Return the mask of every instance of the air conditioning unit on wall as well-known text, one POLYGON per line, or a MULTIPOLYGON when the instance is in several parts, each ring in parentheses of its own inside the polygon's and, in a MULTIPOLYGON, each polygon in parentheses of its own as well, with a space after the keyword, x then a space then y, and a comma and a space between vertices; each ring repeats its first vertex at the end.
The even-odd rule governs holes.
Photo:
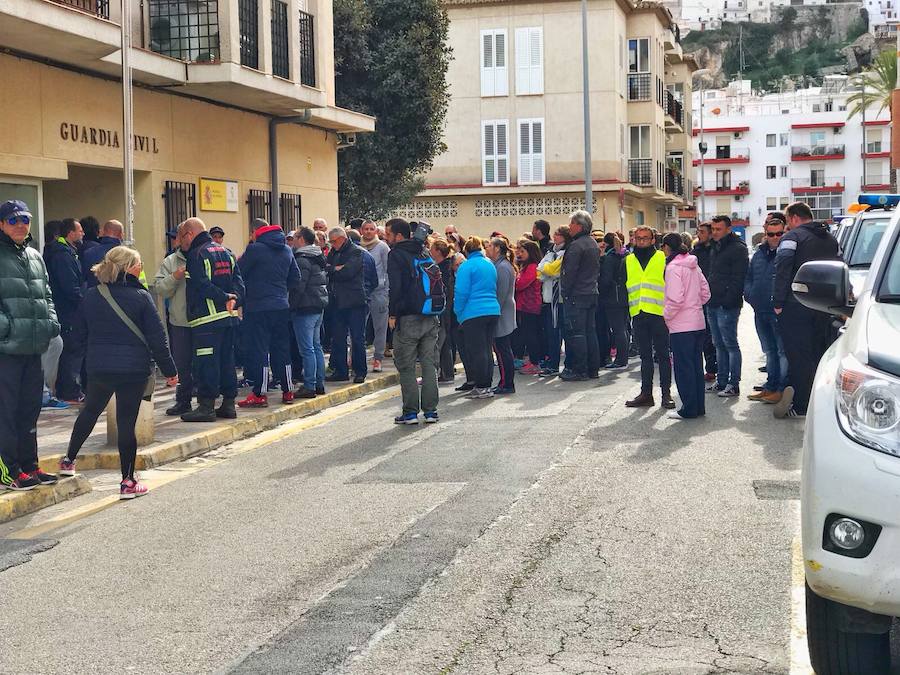
POLYGON ((738 195, 737 194, 734 198, 735 201, 738 202, 742 200, 742 196, 738 195))

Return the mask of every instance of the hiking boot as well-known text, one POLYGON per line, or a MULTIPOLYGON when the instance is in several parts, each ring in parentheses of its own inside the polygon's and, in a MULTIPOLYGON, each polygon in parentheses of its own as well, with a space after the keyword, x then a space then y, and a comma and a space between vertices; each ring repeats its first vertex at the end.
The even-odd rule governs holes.
POLYGON ((776 404, 781 401, 782 397, 782 392, 767 392, 765 396, 760 399, 758 399, 767 404, 776 404))
POLYGON ((661 407, 670 410, 675 410, 676 404, 673 398, 670 393, 664 391, 661 395, 661 407))
POLYGON ((165 411, 166 416, 179 416, 192 410, 190 402, 176 402, 176 404, 165 411))
POLYGON ((773 416, 780 419, 788 416, 788 414, 793 408, 794 388, 791 386, 787 386, 782 393, 782 397, 778 403, 776 403, 773 412, 773 416))
POLYGON ((198 407, 190 412, 180 415, 183 422, 215 422, 217 419, 217 412, 214 408, 215 399, 198 398, 198 407))
POLYGON ((223 419, 237 419, 237 412, 235 406, 235 398, 223 398, 222 404, 215 410, 216 417, 223 419))
POLYGON ((252 392, 244 399, 236 404, 242 408, 263 408, 268 407, 267 395, 264 394, 258 395, 252 392))
POLYGON ((651 393, 647 392, 642 392, 635 398, 626 402, 624 406, 631 408, 652 407, 656 404, 651 393))

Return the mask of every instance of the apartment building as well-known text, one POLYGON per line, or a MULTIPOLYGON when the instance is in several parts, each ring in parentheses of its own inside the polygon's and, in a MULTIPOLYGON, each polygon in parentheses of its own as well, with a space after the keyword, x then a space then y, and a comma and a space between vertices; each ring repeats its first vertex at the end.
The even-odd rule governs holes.
POLYGON ((828 76, 821 87, 760 96, 751 91, 749 81, 732 82, 726 89, 704 91, 702 103, 699 92, 695 94, 695 108, 703 107, 704 133, 699 130, 699 114, 695 117, 694 138, 697 211, 709 218, 718 213, 729 215, 738 226, 747 228, 748 238, 760 230, 766 213, 786 206, 796 200, 808 202, 818 220, 829 221, 843 213, 860 192, 892 192, 896 190, 895 178, 890 168, 890 112, 871 105, 865 116, 848 117, 847 97, 850 93, 846 76, 828 76), (701 141, 708 145, 701 177, 698 147, 701 141))
MULTIPOLYGON (((562 0, 552 2, 445 0, 450 19, 450 43, 455 54, 448 75, 451 98, 445 134, 447 151, 436 159, 423 192, 396 214, 438 225, 455 224, 468 233, 486 234, 499 229, 514 235, 529 230, 534 219, 544 218, 553 223, 565 223, 569 213, 584 206, 585 187, 581 49, 581 7, 578 1, 562 0)), ((629 0, 588 0, 590 99, 592 124, 591 145, 595 219, 598 227, 617 229, 643 223, 662 228, 677 226, 677 207, 692 199, 686 168, 691 165, 690 74, 697 66, 682 54, 669 12, 657 3, 634 5, 629 0)))
POLYGON ((126 140, 122 126, 120 4, 106 0, 4 0, 0 5, 0 88, 8 97, 0 133, 0 201, 18 197, 28 202, 37 217, 32 236, 41 243, 40 225, 47 220, 92 215, 99 219, 124 218, 123 151, 126 142, 135 145, 135 243, 143 254, 147 268, 152 270, 167 251, 166 231, 194 214, 225 230, 227 244, 239 252, 247 242, 249 221, 258 215, 290 228, 319 215, 338 220, 337 161, 338 133, 373 131, 374 119, 335 106, 332 0, 147 0, 131 3, 132 44, 134 136, 126 140), (270 168, 270 121, 292 121, 274 125, 280 198, 273 209, 270 168))

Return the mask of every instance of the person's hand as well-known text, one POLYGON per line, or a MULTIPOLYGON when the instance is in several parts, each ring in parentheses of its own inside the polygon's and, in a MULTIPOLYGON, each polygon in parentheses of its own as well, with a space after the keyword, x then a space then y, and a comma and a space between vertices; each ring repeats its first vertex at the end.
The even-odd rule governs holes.
POLYGON ((166 384, 171 387, 177 385, 179 381, 179 379, 177 375, 174 376, 166 378, 166 384))
POLYGON ((776 315, 780 315, 782 313, 783 309, 781 308, 774 308, 774 311, 776 315))
POLYGON ((179 280, 185 279, 186 274, 186 267, 178 267, 173 273, 173 277, 179 280))
POLYGON ((225 305, 227 311, 232 312, 234 311, 236 307, 237 297, 232 294, 228 294, 228 299, 225 305))
POLYGON ((390 330, 394 330, 396 326, 396 317, 391 316, 393 317, 389 317, 388 323, 390 330))
POLYGON ((340 271, 346 266, 342 265, 341 265, 334 267, 334 271, 340 271))

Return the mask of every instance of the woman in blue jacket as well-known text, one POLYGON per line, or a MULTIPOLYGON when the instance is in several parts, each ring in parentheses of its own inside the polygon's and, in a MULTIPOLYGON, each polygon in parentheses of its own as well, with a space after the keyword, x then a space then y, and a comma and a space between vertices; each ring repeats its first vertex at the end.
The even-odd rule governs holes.
POLYGON ((148 489, 134 478, 137 445, 135 427, 141 400, 145 397, 148 380, 154 373, 154 360, 172 387, 178 382, 176 368, 170 353, 163 326, 152 297, 137 279, 143 267, 139 253, 127 246, 117 246, 109 251, 101 262, 91 268, 100 285, 88 290, 75 318, 74 332, 87 347, 86 366, 88 381, 85 404, 74 424, 66 456, 60 462, 60 475, 74 476, 77 455, 112 396, 116 394, 116 418, 122 479, 120 486, 120 498, 128 499, 144 495, 148 489), (110 298, 103 297, 107 291, 110 298))
POLYGON ((457 391, 468 391, 467 398, 492 398, 494 394, 491 388, 493 373, 492 345, 500 313, 500 307, 497 297, 497 271, 494 264, 484 256, 483 241, 477 237, 470 237, 464 246, 463 251, 467 258, 457 272, 454 299, 454 310, 465 347, 463 351, 466 382, 457 391))

